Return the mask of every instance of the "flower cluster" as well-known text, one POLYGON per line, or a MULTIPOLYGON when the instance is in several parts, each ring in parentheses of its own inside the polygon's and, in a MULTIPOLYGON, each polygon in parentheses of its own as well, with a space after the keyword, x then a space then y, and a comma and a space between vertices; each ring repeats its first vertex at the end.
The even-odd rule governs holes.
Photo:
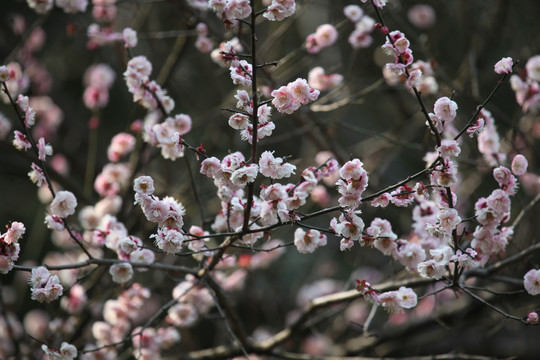
POLYGON ((343 10, 345 16, 349 20, 354 23, 355 27, 353 31, 349 36, 348 41, 351 46, 356 49, 369 47, 373 41, 371 34, 375 28, 375 20, 365 14, 363 10, 357 5, 347 5, 343 10))
POLYGON ((312 101, 315 101, 321 92, 310 87, 308 83, 305 79, 298 78, 298 79, 290 83, 286 86, 282 86, 278 89, 272 91, 271 95, 273 98, 272 103, 280 113, 284 113, 291 114, 298 109, 301 105, 305 105, 312 101))
POLYGON ((211 10, 215 12, 217 16, 223 20, 226 27, 230 27, 235 26, 238 20, 244 19, 250 15, 252 11, 249 0, 208 0, 208 6, 211 10))
POLYGON ((295 0, 272 0, 271 4, 267 7, 265 11, 262 16, 271 21, 281 21, 286 18, 291 16, 295 13, 296 7, 295 0))
POLYGON ((161 123, 157 122, 157 117, 148 116, 145 122, 144 127, 145 130, 143 136, 144 140, 150 144, 160 149, 163 158, 173 160, 184 156, 184 146, 182 136, 186 134, 191 130, 192 124, 192 120, 190 116, 186 114, 178 114, 173 117, 168 117, 161 123))
POLYGON ((56 349, 49 347, 46 345, 42 345, 42 349, 45 354, 51 360, 71 360, 77 357, 78 352, 75 346, 66 342, 62 342, 60 349, 56 349))
POLYGON ((318 27, 315 33, 308 35, 306 39, 306 49, 310 54, 314 54, 319 53, 322 49, 330 46, 334 44, 338 37, 338 33, 336 29, 333 25, 329 24, 324 24, 319 26, 318 27))
POLYGON ((60 283, 59 279, 57 275, 51 275, 49 271, 45 267, 41 266, 42 267, 32 268, 32 274, 30 279, 31 291, 31 298, 39 302, 44 302, 48 303, 55 300, 63 294, 63 287, 60 283))
POLYGON ((294 243, 297 249, 301 253, 312 253, 318 248, 327 244, 327 240, 326 235, 322 234, 318 230, 310 229, 307 232, 300 228, 297 228, 294 234, 294 243))
POLYGON ((418 301, 416 293, 412 289, 401 286, 398 290, 383 292, 385 293, 379 293, 372 288, 370 283, 365 280, 360 280, 356 279, 356 290, 360 292, 364 297, 368 301, 381 306, 389 313, 393 313, 402 312, 406 309, 410 309, 416 306, 418 301))
POLYGON ((83 100, 87 108, 91 110, 101 109, 107 105, 109 98, 109 90, 115 81, 116 75, 113 69, 108 64, 96 64, 86 70, 83 80, 86 87, 83 96, 83 100))
POLYGON ((314 67, 308 74, 308 83, 310 87, 316 90, 322 91, 331 89, 342 83, 343 79, 343 75, 339 74, 326 74, 324 69, 321 67, 314 67))
POLYGON ((338 200, 341 206, 351 209, 357 208, 361 202, 362 194, 367 187, 368 181, 368 176, 367 172, 363 167, 363 163, 358 159, 354 159, 344 164, 340 169, 339 172, 341 179, 336 182, 336 185, 341 196, 338 200))
POLYGON ((26 230, 24 224, 17 222, 12 222, 8 229, 4 234, 0 234, 0 274, 6 274, 13 268, 14 262, 18 259, 20 250, 20 246, 18 242, 26 230))
POLYGON ((524 113, 530 111, 536 114, 540 109, 540 55, 535 55, 528 60, 525 66, 526 71, 521 73, 521 75, 511 75, 510 82, 511 86, 515 93, 517 103, 521 106, 524 113))
POLYGON ((170 113, 174 107, 174 100, 167 95, 165 90, 162 89, 160 85, 155 82, 150 80, 150 75, 152 71, 152 65, 145 56, 138 56, 133 58, 128 62, 126 71, 123 73, 129 92, 133 94, 133 100, 149 110, 153 110, 158 108, 164 110, 166 114, 170 113))

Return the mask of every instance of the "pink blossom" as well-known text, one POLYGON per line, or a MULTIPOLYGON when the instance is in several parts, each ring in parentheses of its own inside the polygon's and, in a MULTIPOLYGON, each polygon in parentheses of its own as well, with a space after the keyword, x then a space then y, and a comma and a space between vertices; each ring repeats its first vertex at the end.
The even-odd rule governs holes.
POLYGON ((232 63, 230 67, 229 67, 231 79, 233 80, 233 84, 237 85, 246 86, 251 85, 253 70, 252 65, 247 62, 246 60, 242 60, 238 61, 234 60, 232 63))
POLYGON ((273 156, 273 152, 266 151, 261 154, 259 161, 259 168, 262 175, 275 179, 279 179, 289 177, 293 174, 296 168, 297 167, 289 163, 283 163, 283 158, 276 158, 273 156))
POLYGON ((531 268, 524 276, 524 286, 526 291, 531 295, 536 295, 540 294, 540 270, 532 269, 531 268))
POLYGON ((76 347, 66 342, 62 342, 61 347, 59 350, 52 348, 50 348, 46 345, 42 345, 41 347, 44 352, 50 360, 71 360, 76 358, 78 353, 76 347))
POLYGON ((77 205, 77 201, 75 197, 72 192, 66 191, 59 191, 50 205, 50 210, 52 215, 55 215, 61 218, 65 218, 75 213, 75 209, 77 205))
POLYGON ((249 164, 249 165, 241 167, 233 172, 231 176, 231 182, 236 185, 244 185, 250 182, 254 182, 259 170, 259 166, 256 164, 249 164))
POLYGON ((279 112, 284 113, 291 114, 300 107, 300 103, 294 103, 292 95, 287 86, 281 86, 278 90, 273 90, 271 94, 273 98, 272 103, 276 108, 279 112))
POLYGON ((519 154, 513 158, 511 166, 512 170, 512 173, 517 176, 521 176, 526 173, 528 165, 527 159, 523 156, 523 155, 519 154))
POLYGON ((131 48, 136 46, 138 42, 137 33, 136 31, 131 28, 127 27, 129 28, 125 28, 122 32, 122 40, 124 41, 126 49, 127 48, 131 48))
POLYGON ((494 72, 498 74, 508 74, 512 72, 513 61, 511 57, 505 57, 498 61, 494 66, 494 72))
POLYGON ((348 5, 344 7, 343 12, 346 18, 347 17, 351 22, 355 23, 358 22, 363 15, 364 13, 362 9, 357 5, 348 5))
POLYGON ((539 318, 538 313, 534 312, 530 312, 527 316, 527 320, 526 318, 527 323, 532 324, 537 324, 539 320, 539 318))
POLYGON ((13 222, 12 222, 8 229, 6 233, 1 235, 0 237, 0 241, 4 243, 9 245, 10 244, 17 243, 24 233, 25 233, 26 229, 23 223, 15 221, 13 222))
POLYGON ((539 82, 540 82, 540 55, 536 55, 528 59, 526 65, 527 75, 529 79, 539 82))
POLYGON ((427 29, 431 27, 435 24, 436 20, 436 16, 435 11, 430 5, 424 4, 417 4, 409 9, 407 13, 408 18, 411 23, 415 26, 420 29, 427 29))
POLYGON ((416 270, 419 263, 420 263, 426 259, 426 254, 424 250, 420 244, 411 242, 407 242, 406 244, 401 246, 398 250, 396 255, 401 264, 411 271, 416 270))
POLYGON ((202 53, 210 53, 214 48, 214 42, 209 38, 205 36, 198 36, 195 43, 195 46, 198 51, 202 53))
POLYGON ((23 150, 27 150, 31 148, 32 146, 30 142, 27 138, 26 135, 21 132, 15 129, 14 134, 13 144, 16 149, 20 151, 23 150))
POLYGON ((420 275, 425 278, 432 278, 438 280, 442 278, 446 272, 446 268, 444 264, 439 263, 433 259, 422 262, 417 265, 417 270, 420 275))
POLYGON ((249 123, 249 116, 244 114, 238 113, 236 113, 231 116, 230 117, 228 123, 233 129, 238 130, 242 130, 247 128, 249 123))
POLYGON ((81 312, 85 306, 88 300, 86 295, 86 291, 83 286, 79 284, 74 284, 71 288, 69 292, 69 296, 61 298, 61 307, 65 310, 70 314, 76 314, 81 312))
POLYGON ((141 194, 153 195, 154 191, 155 191, 153 178, 149 176, 139 176, 134 180, 134 184, 133 189, 136 193, 141 194))
POLYGON ((271 21, 281 21, 286 18, 291 16, 295 13, 296 7, 295 0, 272 0, 272 3, 267 8, 263 15, 267 19, 271 21))
POLYGON ((308 230, 307 232, 300 228, 298 228, 294 234, 294 243, 300 253, 312 253, 317 248, 326 245, 327 241, 326 236, 322 234, 317 230, 308 230))
POLYGON ((130 134, 126 133, 119 133, 113 137, 107 151, 108 160, 112 162, 117 162, 123 157, 130 153, 135 147, 136 140, 134 136, 130 134))
POLYGON ((314 67, 308 74, 308 83, 311 88, 321 91, 332 89, 343 81, 343 76, 339 74, 333 74, 329 75, 325 73, 324 69, 321 67, 314 67))
POLYGON ((328 47, 332 45, 337 41, 338 33, 335 27, 329 24, 324 24, 319 26, 314 34, 310 34, 306 40, 306 48, 309 53, 314 54, 320 52, 323 48, 328 47))
POLYGON ((201 166, 200 173, 207 176, 211 178, 213 178, 218 175, 221 171, 221 165, 220 160, 214 157, 210 157, 202 161, 201 166))
POLYGON ((178 303, 173 306, 168 310, 166 320, 169 323, 175 326, 182 327, 190 327, 198 320, 198 316, 196 308, 192 304, 186 303, 178 303))
POLYGON ((133 275, 133 269, 130 263, 122 262, 113 265, 110 267, 109 272, 112 276, 112 280, 117 283, 125 283, 129 281, 132 277, 133 275))
POLYGON ((457 210, 450 208, 446 208, 440 210, 437 215, 438 220, 439 218, 440 227, 445 231, 449 233, 452 232, 461 221, 461 219, 458 214, 457 210))
POLYGON ((31 286, 31 298, 40 302, 44 302, 48 303, 55 300, 62 295, 63 291, 63 287, 60 283, 57 275, 51 275, 48 270, 44 267, 40 267, 32 269, 32 275, 30 280, 31 286))
POLYGON ((10 78, 10 74, 8 69, 7 66, 3 65, 1 66, 0 67, 0 82, 7 82, 10 78))
POLYGON ((434 109, 435 115, 437 115, 442 121, 449 122, 453 121, 456 116, 456 111, 458 107, 456 103, 447 97, 442 97, 437 100, 434 105, 434 109))
POLYGON ((186 238, 181 232, 176 229, 168 228, 158 228, 157 234, 150 235, 150 238, 155 238, 155 245, 161 250, 167 253, 171 254, 180 252, 183 242, 186 238))

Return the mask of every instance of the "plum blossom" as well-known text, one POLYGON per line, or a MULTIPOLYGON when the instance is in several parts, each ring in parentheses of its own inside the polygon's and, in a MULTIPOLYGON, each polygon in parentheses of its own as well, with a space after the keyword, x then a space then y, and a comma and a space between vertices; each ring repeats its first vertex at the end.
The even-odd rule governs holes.
POLYGON ((508 74, 512 72, 513 61, 511 57, 505 57, 498 61, 494 66, 494 72, 498 74, 508 74))
POLYGON ((291 114, 298 109, 301 105, 305 105, 312 101, 315 101, 318 97, 320 93, 319 91, 311 88, 305 79, 298 78, 293 82, 290 83, 286 86, 282 86, 278 89, 272 91, 271 95, 273 98, 272 103, 280 113, 284 113, 291 114))
POLYGON ((407 15, 410 22, 415 26, 420 29, 427 29, 431 27, 435 24, 436 20, 436 15, 435 11, 432 6, 425 4, 418 4, 413 6, 408 10, 407 15))
POLYGON ((109 272, 112 276, 112 280, 117 283, 121 283, 122 284, 127 282, 132 278, 133 274, 133 269, 130 263, 122 262, 113 265, 110 267, 109 272))
POLYGON ((359 21, 362 17, 364 15, 364 11, 357 5, 348 5, 344 7, 343 12, 346 18, 347 17, 351 22, 355 23, 359 21))
POLYGON ((398 290, 386 292, 378 295, 377 297, 377 301, 384 309, 390 313, 402 312, 405 309, 409 309, 415 307, 417 304, 417 296, 413 290, 402 286, 398 290))
POLYGON ((117 162, 123 157, 130 153, 135 147, 136 140, 134 136, 130 134, 126 133, 120 133, 115 135, 112 139, 107 151, 108 160, 112 162, 117 162))
POLYGON ((531 80, 535 81, 540 82, 540 55, 536 55, 528 59, 526 65, 527 75, 531 80))
POLYGON ((247 62, 246 60, 242 60, 238 61, 234 59, 230 67, 229 67, 231 79, 233 80, 233 84, 237 85, 246 86, 251 85, 252 79, 253 69, 252 65, 247 62))
POLYGON ((32 300, 36 300, 39 302, 44 302, 48 303, 55 300, 63 294, 63 288, 61 284, 57 275, 51 275, 48 270, 44 267, 32 268, 32 272, 30 280, 31 288, 31 296, 32 300))
POLYGON ((43 351, 48 357, 51 360, 71 360, 76 358, 78 353, 77 348, 73 345, 63 341, 59 350, 51 348, 46 345, 42 345, 41 347, 43 351))
POLYGON ((456 111, 458 108, 457 103, 451 100, 447 97, 442 97, 437 100, 434 105, 434 111, 435 115, 441 119, 441 120, 446 122, 450 122, 454 120, 456 116, 456 111))
POLYGON ((77 205, 77 201, 75 197, 72 192, 66 191, 58 191, 54 199, 50 205, 51 214, 57 216, 61 218, 65 218, 75 213, 75 209, 77 205))
POLYGON ((338 36, 338 32, 334 26, 330 24, 324 24, 319 26, 318 27, 315 33, 308 35, 306 39, 306 48, 309 53, 314 54, 318 53, 324 48, 328 47, 332 45, 336 42, 338 36))
POLYGON ((536 295, 540 294, 540 270, 534 269, 530 269, 524 276, 524 286, 526 291, 531 295, 536 295))
POLYGON ((282 158, 276 158, 273 156, 273 152, 266 151, 261 154, 259 161, 259 169, 262 175, 269 177, 273 179, 279 179, 289 177, 293 174, 296 168, 297 167, 289 163, 284 163, 282 158))
POLYGON ((526 173, 528 165, 527 159, 523 155, 519 154, 513 158, 511 166, 512 172, 515 176, 520 176, 526 173))
POLYGON ((268 6, 266 10, 262 16, 271 21, 281 21, 286 18, 291 16, 295 13, 296 7, 295 0, 272 0, 272 3, 268 6))
POLYGON ((294 234, 294 243, 300 253, 312 253, 316 248, 327 245, 326 235, 322 234, 317 230, 309 229, 307 232, 300 228, 298 228, 294 234))
POLYGON ((537 324, 539 320, 539 317, 537 312, 530 312, 527 316, 527 320, 526 318, 527 323, 532 324, 537 324))
POLYGON ((308 74, 308 83, 311 88, 321 91, 332 89, 343 81, 343 76, 339 74, 326 74, 324 69, 321 67, 314 67, 308 74))

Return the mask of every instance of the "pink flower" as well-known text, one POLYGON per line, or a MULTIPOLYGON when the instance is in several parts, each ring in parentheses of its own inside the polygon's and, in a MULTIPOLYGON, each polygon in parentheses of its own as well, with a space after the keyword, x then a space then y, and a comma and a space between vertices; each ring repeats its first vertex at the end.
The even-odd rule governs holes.
POLYGON ((527 323, 532 324, 537 324, 539 320, 539 318, 538 313, 534 312, 530 312, 527 316, 527 320, 526 318, 527 323))
POLYGON ((118 263, 111 266, 109 270, 109 272, 112 276, 112 280, 117 283, 125 283, 129 281, 132 277, 133 275, 133 269, 130 263, 123 262, 122 263, 118 263))
POLYGON ((138 44, 137 32, 131 28, 127 27, 129 28, 125 28, 122 32, 122 39, 125 43, 125 47, 128 48, 134 47, 138 44))
POLYGON ((234 113, 229 119, 228 123, 233 129, 238 130, 242 130, 247 128, 248 126, 250 117, 247 115, 239 113, 234 113))
POLYGON ((524 286, 526 291, 531 295, 536 295, 540 294, 540 270, 532 269, 531 268, 524 276, 524 286))
POLYGON ((528 59, 526 65, 527 75, 529 79, 540 82, 540 55, 536 55, 528 59))
POLYGON ((326 235, 322 234, 317 230, 308 230, 307 232, 300 228, 298 228, 294 234, 294 243, 300 253, 312 253, 317 248, 321 246, 325 246, 327 242, 326 235))
POLYGON ((380 207, 384 208, 384 207, 388 206, 389 203, 392 197, 389 193, 386 192, 375 198, 371 201, 371 205, 374 207, 380 207))
POLYGON ((231 79, 233 80, 233 84, 243 86, 247 86, 251 85, 251 79, 253 71, 252 65, 245 60, 236 61, 235 59, 229 68, 230 72, 231 79))
POLYGON ((330 75, 326 74, 322 67, 314 67, 308 74, 308 83, 310 87, 317 90, 322 91, 330 89, 334 87, 343 81, 343 76, 339 74, 334 74, 330 75))
POLYGON ((272 0, 272 2, 262 16, 271 21, 281 21, 286 18, 292 16, 295 12, 296 7, 295 0, 272 0))
POLYGON ((136 140, 134 136, 130 134, 126 133, 119 133, 113 137, 107 151, 108 160, 112 162, 117 162, 123 157, 130 153, 135 147, 136 140))
POLYGON ((526 173, 528 165, 528 161, 527 160, 523 155, 519 154, 513 158, 513 159, 511 167, 512 169, 512 173, 517 176, 520 176, 526 173))
POLYGON ((314 54, 320 52, 323 48, 328 47, 332 45, 337 41, 338 33, 335 27, 329 24, 324 24, 319 26, 314 34, 307 35, 306 44, 306 48, 309 53, 314 54))
POLYGON ((8 69, 7 66, 3 65, 1 66, 0 67, 0 82, 7 82, 10 78, 10 74, 8 69))
POLYGON ((24 233, 25 233, 26 229, 23 223, 14 221, 15 222, 12 222, 9 228, 6 233, 0 236, 0 241, 2 241, 6 244, 10 244, 17 243, 24 233))
POLYGON ((63 288, 60 283, 57 275, 51 275, 48 270, 44 267, 39 267, 32 269, 32 274, 30 280, 31 286, 31 298, 40 302, 50 302, 56 299, 63 294, 63 288))
POLYGON ((299 108, 300 104, 294 103, 293 100, 292 95, 287 86, 281 86, 278 90, 273 90, 271 94, 274 98, 271 103, 275 106, 278 111, 284 113, 291 114, 299 108))
POLYGON ((153 178, 149 176, 139 176, 134 180, 134 184, 133 189, 136 193, 141 194, 153 195, 154 191, 155 191, 153 178))
POLYGON ((249 182, 253 182, 258 174, 259 168, 257 164, 249 164, 249 165, 241 167, 233 172, 231 176, 231 182, 236 185, 244 185, 249 182))
POLYGON ((72 192, 66 191, 59 191, 50 205, 50 210, 52 215, 55 215, 61 218, 65 218, 75 213, 75 209, 77 205, 77 201, 75 197, 72 192))
POLYGON ((494 66, 494 72, 498 74, 508 74, 512 72, 513 61, 511 57, 505 57, 507 58, 503 58, 497 62, 494 66))
POLYGON ((456 103, 447 97, 442 97, 437 100, 434 105, 434 111, 437 116, 443 121, 449 121, 447 122, 453 121, 456 116, 456 111, 458 107, 456 103))
POLYGON ((410 8, 407 13, 408 18, 411 23, 415 26, 420 29, 427 29, 431 27, 435 24, 436 20, 436 16, 435 11, 430 5, 424 4, 419 4, 410 8))
POLYGON ((439 220, 441 229, 449 233, 452 232, 461 221, 461 219, 458 214, 457 210, 450 208, 445 208, 447 209, 442 209, 438 212, 437 217, 439 220))
POLYGON ((362 9, 357 5, 347 5, 343 10, 344 15, 352 22, 355 23, 359 21, 363 15, 364 13, 362 9))
POLYGON ((66 342, 62 342, 61 347, 59 350, 53 348, 49 348, 47 345, 42 345, 42 349, 47 356, 51 360, 71 360, 76 358, 78 353, 76 347, 66 342))
POLYGON ((296 168, 297 167, 289 163, 283 163, 283 158, 276 158, 273 156, 273 152, 266 151, 261 154, 259 161, 259 166, 261 174, 268 177, 275 179, 280 179, 286 177, 290 177, 292 173, 293 175, 296 168))

